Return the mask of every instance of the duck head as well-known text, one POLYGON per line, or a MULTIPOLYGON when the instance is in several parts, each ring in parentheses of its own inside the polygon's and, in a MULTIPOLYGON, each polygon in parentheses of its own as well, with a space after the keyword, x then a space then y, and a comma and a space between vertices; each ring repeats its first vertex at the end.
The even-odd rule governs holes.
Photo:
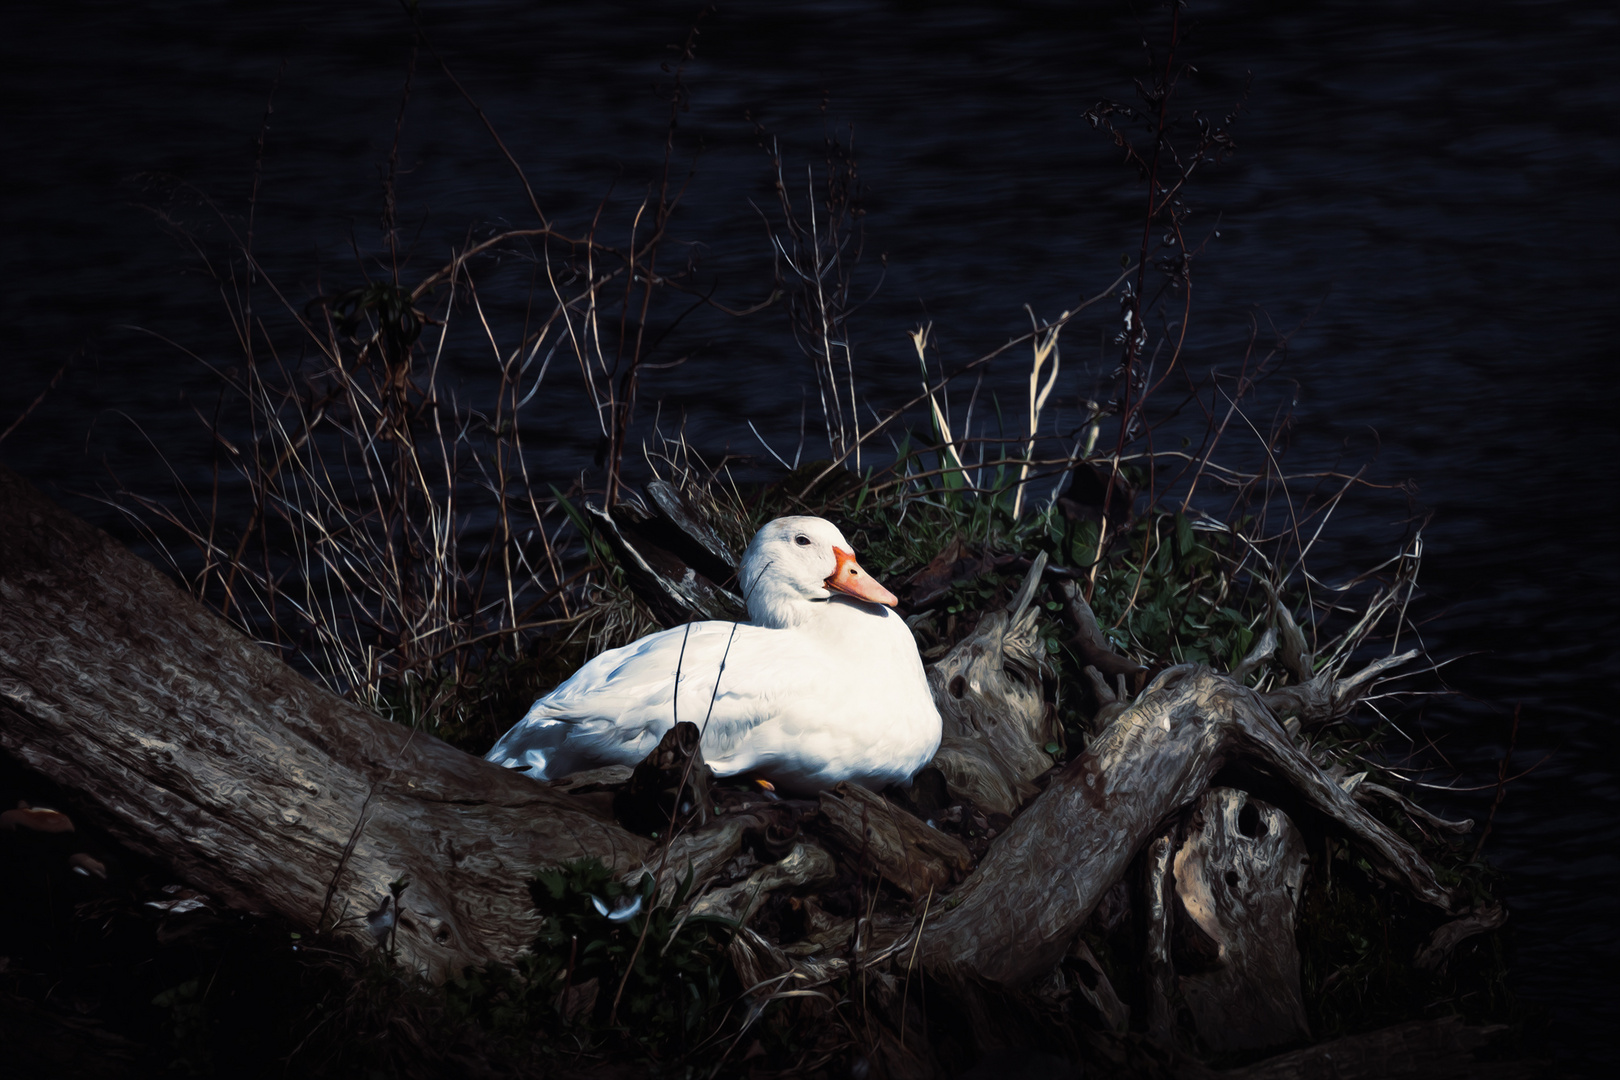
POLYGON ((897 598, 860 567, 850 544, 833 524, 819 517, 799 516, 774 519, 759 530, 745 551, 738 574, 753 624, 774 627, 795 626, 816 615, 817 604, 841 595, 876 605, 895 606, 897 598))

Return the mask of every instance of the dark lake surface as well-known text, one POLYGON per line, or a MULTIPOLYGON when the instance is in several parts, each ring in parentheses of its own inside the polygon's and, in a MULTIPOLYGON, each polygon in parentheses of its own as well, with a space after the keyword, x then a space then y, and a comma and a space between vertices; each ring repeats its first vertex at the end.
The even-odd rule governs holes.
MULTIPOLYGON (((1616 193, 1620 191, 1620 9, 1600 3, 1360 3, 1192 4, 1187 46, 1198 103, 1244 102, 1234 157, 1195 186, 1196 228, 1218 231, 1196 266, 1192 363, 1235 365, 1251 325, 1296 326, 1282 398, 1295 404, 1290 465, 1348 461, 1382 484, 1410 480, 1425 511, 1426 642, 1462 695, 1432 701, 1421 720, 1453 764, 1459 789, 1440 805, 1483 818, 1515 703, 1524 717, 1514 762, 1544 765, 1509 788, 1487 850, 1507 874, 1520 993, 1552 1010, 1557 1051, 1579 1069, 1608 1059, 1614 1031, 1620 800, 1616 602, 1616 193)), ((359 280, 351 248, 379 250, 382 182, 413 39, 397 6, 364 4, 58 3, 11 13, 0 47, 4 134, 0 428, 11 422, 71 355, 80 357, 39 410, 0 447, 0 458, 97 523, 128 536, 115 513, 75 494, 96 490, 110 460, 134 486, 166 483, 159 445, 183 474, 201 467, 206 444, 191 404, 213 399, 209 372, 137 327, 227 361, 230 330, 215 292, 146 206, 163 207, 206 230, 207 209, 152 177, 179 179, 239 219, 246 215, 265 107, 275 89, 254 217, 255 243, 266 272, 293 298, 359 280)), ((1028 326, 1025 304, 1047 319, 1109 282, 1140 236, 1135 179, 1081 116, 1099 98, 1125 99, 1144 66, 1142 33, 1163 40, 1162 13, 1106 4, 827 3, 724 4, 705 24, 681 129, 681 171, 703 147, 671 237, 699 255, 720 300, 743 307, 768 289, 769 253, 753 202, 771 201, 770 172, 753 120, 766 124, 796 171, 818 161, 828 121, 852 125, 866 197, 867 268, 887 257, 882 289, 853 324, 860 391, 879 408, 914 394, 918 368, 904 331, 932 319, 946 361, 967 360, 1028 326)), ((436 48, 491 117, 555 223, 580 229, 611 191, 606 221, 627 222, 663 150, 662 60, 691 15, 675 6, 425 3, 436 48)), ((470 233, 534 222, 515 176, 465 102, 424 54, 402 132, 398 205, 415 275, 437 265, 470 233)), ((646 380, 639 417, 684 415, 699 447, 760 454, 744 420, 791 445, 811 375, 779 313, 745 321, 695 317, 674 346, 692 358, 646 380)), ((533 408, 537 469, 563 480, 590 466, 598 435, 576 373, 562 372, 533 408)), ((1403 496, 1341 512, 1317 575, 1333 577, 1383 560, 1407 510, 1403 496)), ((1068 409, 1114 364, 1114 324, 1104 312, 1065 337, 1068 409)), ((488 357, 469 347, 450 361, 471 393, 491 379, 488 357)), ((1023 356, 995 369, 986 385, 1018 401, 1023 356)))

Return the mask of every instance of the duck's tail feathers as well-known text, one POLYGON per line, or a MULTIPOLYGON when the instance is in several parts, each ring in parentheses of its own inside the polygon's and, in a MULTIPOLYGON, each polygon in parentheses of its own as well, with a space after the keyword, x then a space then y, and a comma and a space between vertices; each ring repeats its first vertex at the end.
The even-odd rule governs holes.
POLYGON ((566 720, 547 717, 529 717, 515 725, 503 735, 486 755, 485 759, 505 767, 519 770, 538 780, 555 779, 569 771, 559 759, 572 725, 566 720))

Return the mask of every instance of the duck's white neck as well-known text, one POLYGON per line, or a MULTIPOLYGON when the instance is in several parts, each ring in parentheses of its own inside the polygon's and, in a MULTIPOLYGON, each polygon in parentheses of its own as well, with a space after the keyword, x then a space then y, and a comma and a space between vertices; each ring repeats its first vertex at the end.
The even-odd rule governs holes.
POLYGON ((746 593, 750 622, 758 626, 781 629, 796 627, 814 620, 823 610, 829 601, 805 596, 802 592, 788 583, 767 575, 756 582, 753 588, 749 589, 746 577, 743 582, 746 593))
POLYGON ((776 629, 787 629, 806 625, 824 618, 835 601, 831 600, 827 590, 818 583, 807 584, 785 574, 773 572, 768 554, 751 552, 745 558, 739 572, 739 581, 745 595, 751 624, 776 629))

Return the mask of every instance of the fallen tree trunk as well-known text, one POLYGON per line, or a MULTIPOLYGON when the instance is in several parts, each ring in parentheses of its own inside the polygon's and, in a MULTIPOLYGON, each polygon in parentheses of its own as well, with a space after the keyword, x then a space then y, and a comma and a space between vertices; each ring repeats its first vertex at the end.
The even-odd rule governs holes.
POLYGON ((0 748, 84 800, 76 809, 135 850, 236 909, 275 914, 301 927, 329 929, 371 945, 364 915, 380 907, 393 882, 405 881, 395 942, 401 960, 437 977, 474 962, 508 957, 531 941, 538 923, 525 883, 539 868, 590 855, 626 871, 642 862, 648 842, 586 813, 568 797, 367 712, 317 687, 194 600, 111 538, 51 503, 17 475, 0 466, 0 748))

